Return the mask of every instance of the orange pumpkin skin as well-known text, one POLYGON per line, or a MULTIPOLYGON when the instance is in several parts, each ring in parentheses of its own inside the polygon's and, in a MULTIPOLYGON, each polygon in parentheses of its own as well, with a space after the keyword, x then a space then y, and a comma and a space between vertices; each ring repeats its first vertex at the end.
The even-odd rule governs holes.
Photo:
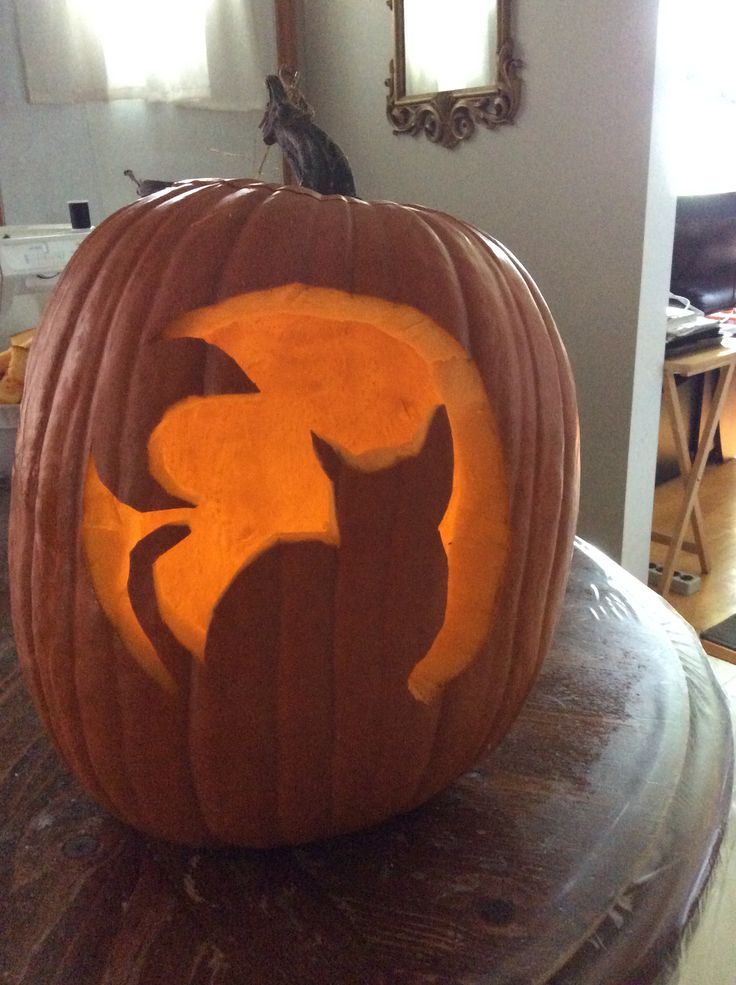
POLYGON ((60 753, 89 793, 114 814, 153 836, 190 844, 289 845, 360 828, 417 806, 469 768, 484 749, 499 742, 520 710, 549 644, 565 588, 577 507, 578 433, 572 376, 552 319, 528 274, 502 246, 462 222, 424 208, 358 201, 244 181, 191 181, 119 210, 90 234, 68 266, 36 335, 16 452, 10 530, 11 601, 19 657, 38 710, 60 753))

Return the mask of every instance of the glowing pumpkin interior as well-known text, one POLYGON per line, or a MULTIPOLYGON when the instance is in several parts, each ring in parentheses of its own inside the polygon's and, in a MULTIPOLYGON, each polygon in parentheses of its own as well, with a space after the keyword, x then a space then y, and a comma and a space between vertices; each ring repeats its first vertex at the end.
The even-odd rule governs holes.
POLYGON ((502 451, 496 424, 478 371, 462 346, 428 317, 411 307, 333 290, 293 285, 238 296, 187 314, 169 325, 166 336, 201 338, 230 355, 259 392, 190 397, 170 407, 152 433, 148 446, 150 472, 163 488, 192 506, 142 512, 120 501, 103 482, 91 456, 85 483, 83 537, 91 574, 100 603, 131 654, 165 688, 174 684, 136 615, 129 595, 130 553, 148 533, 168 525, 186 526, 190 533, 154 561, 153 580, 158 607, 165 623, 197 660, 204 660, 207 634, 215 607, 239 571, 277 542, 313 540, 340 545, 333 486, 321 462, 314 439, 327 443, 342 461, 364 472, 378 471, 419 453, 436 410, 445 407, 452 437, 453 463, 452 493, 438 529, 447 558, 447 596, 444 620, 427 654, 414 666, 407 683, 415 699, 428 701, 473 660, 487 633, 508 547, 508 500, 502 451))

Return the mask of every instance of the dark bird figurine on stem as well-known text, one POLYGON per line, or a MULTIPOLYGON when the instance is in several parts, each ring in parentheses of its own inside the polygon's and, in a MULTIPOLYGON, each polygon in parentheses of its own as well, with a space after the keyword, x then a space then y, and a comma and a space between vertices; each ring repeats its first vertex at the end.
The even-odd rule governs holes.
POLYGON ((286 75, 283 71, 278 75, 268 75, 266 80, 269 96, 267 107, 260 125, 265 145, 278 144, 284 155, 298 184, 323 194, 337 194, 356 197, 355 183, 348 160, 338 145, 319 127, 313 122, 313 111, 297 88, 295 77, 284 83, 286 75))
POLYGON ((155 192, 171 186, 175 182, 153 179, 149 179, 139 180, 135 175, 131 169, 124 169, 123 174, 134 182, 137 187, 137 192, 139 197, 145 197, 155 192))

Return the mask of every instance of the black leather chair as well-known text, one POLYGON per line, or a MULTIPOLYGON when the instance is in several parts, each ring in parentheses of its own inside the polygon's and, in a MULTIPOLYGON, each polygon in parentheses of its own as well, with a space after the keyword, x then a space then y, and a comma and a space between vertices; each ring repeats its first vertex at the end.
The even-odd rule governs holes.
POLYGON ((725 193, 680 197, 677 202, 670 292, 687 298, 697 308, 709 313, 736 306, 736 191, 725 193))
MULTIPOLYGON (((736 307, 736 191, 724 193, 679 197, 677 201, 670 290, 674 294, 686 298, 697 308, 708 314, 725 309, 736 307)), ((702 376, 682 381, 678 388, 682 413, 688 426, 691 456, 695 454, 704 410, 710 397, 710 386, 702 376)), ((680 473, 669 423, 661 417, 656 482, 662 482, 680 473)), ((720 428, 711 455, 711 461, 722 461, 724 456, 720 428)), ((735 401, 733 392, 723 418, 729 420, 733 413, 730 406, 735 401)))

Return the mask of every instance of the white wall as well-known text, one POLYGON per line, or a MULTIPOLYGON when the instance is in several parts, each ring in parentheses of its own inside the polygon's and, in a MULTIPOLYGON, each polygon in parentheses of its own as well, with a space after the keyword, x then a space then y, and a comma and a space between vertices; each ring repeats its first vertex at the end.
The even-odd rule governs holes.
MULTIPOLYGON (((89 199, 93 224, 136 197, 134 185, 121 172, 130 167, 138 177, 171 179, 214 176, 255 176, 265 150, 258 128, 261 113, 214 112, 132 100, 74 105, 30 105, 26 101, 12 0, 0 0, 0 188, 7 224, 68 222, 67 200, 89 199)), ((278 154, 271 152, 264 175, 265 180, 278 180, 281 166, 278 154)), ((275 64, 275 53, 264 55, 264 64, 275 64)), ((268 95, 264 86, 264 106, 268 95)))
POLYGON ((520 257, 538 283, 553 312, 570 355, 578 387, 581 420, 583 473, 579 532, 644 577, 648 556, 664 337, 664 303, 668 287, 674 204, 657 169, 650 184, 649 173, 658 0, 517 0, 513 30, 524 66, 523 106, 515 124, 493 133, 483 132, 453 152, 430 144, 424 137, 394 136, 385 116, 385 80, 392 51, 392 15, 382 0, 305 0, 305 72, 309 98, 317 110, 317 120, 341 145, 351 160, 360 197, 419 202, 460 215, 498 237, 520 257))

